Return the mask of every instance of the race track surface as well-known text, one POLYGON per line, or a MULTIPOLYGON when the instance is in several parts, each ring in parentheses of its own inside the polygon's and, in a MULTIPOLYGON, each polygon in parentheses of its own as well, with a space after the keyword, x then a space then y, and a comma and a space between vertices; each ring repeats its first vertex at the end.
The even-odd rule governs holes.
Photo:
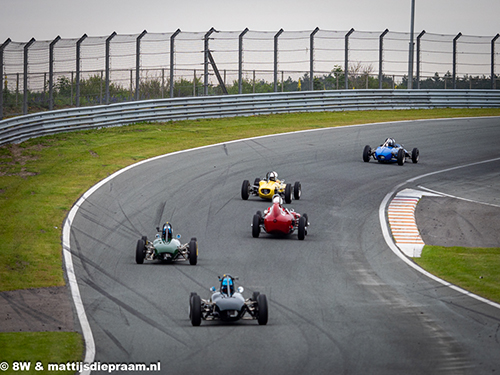
MULTIPOLYGON (((500 371, 500 310, 445 287, 409 267, 391 251, 382 236, 378 213, 382 199, 397 185, 413 177, 448 168, 499 157, 500 118, 404 122, 327 129, 253 139, 179 153, 145 163, 113 178, 92 194, 80 208, 71 228, 71 251, 82 298, 96 345, 95 362, 161 363, 162 373, 169 374, 387 374, 480 374, 500 371), (269 203, 255 197, 243 202, 240 196, 241 181, 263 176, 272 169, 288 182, 301 181, 303 198, 287 206, 308 215, 311 223, 309 234, 304 241, 297 240, 297 235, 278 239, 266 234, 252 239, 250 224, 254 213, 267 207, 269 203), (267 294, 269 305, 269 324, 260 327, 256 321, 242 321, 232 324, 203 321, 200 327, 192 327, 188 317, 188 303, 190 291, 208 299, 210 286, 217 286, 217 276, 226 273, 237 276, 247 298, 255 291, 267 294), (135 244, 142 235, 152 238, 163 221, 170 221, 184 243, 197 236, 199 247, 198 265, 146 263, 135 264, 135 244), (409 149, 420 148, 420 163, 401 166, 362 162, 362 149, 367 144, 375 147, 387 137, 392 137, 409 149)), ((469 176, 500 175, 500 161, 495 161, 452 173, 433 175, 403 187, 415 188, 419 185, 444 188, 451 186, 466 189, 469 176)))

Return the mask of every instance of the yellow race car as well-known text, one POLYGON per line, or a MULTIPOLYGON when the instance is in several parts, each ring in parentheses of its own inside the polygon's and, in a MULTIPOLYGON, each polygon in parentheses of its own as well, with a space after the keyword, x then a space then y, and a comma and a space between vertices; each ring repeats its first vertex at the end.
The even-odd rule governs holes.
POLYGON ((247 200, 251 194, 262 198, 271 200, 274 195, 277 194, 281 195, 284 199, 286 203, 291 203, 292 199, 294 198, 298 200, 301 196, 301 183, 297 181, 294 185, 285 183, 285 180, 279 180, 278 175, 275 171, 267 172, 265 179, 256 178, 252 186, 249 181, 244 179, 241 190, 241 195, 243 200, 247 200))

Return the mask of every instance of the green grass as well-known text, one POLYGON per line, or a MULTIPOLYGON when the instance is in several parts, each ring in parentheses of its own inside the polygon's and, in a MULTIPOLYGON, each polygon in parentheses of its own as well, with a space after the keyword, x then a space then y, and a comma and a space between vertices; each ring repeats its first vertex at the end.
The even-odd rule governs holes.
POLYGON ((493 301, 500 303, 500 248, 475 248, 431 246, 425 245, 420 258, 414 258, 415 262, 422 267, 433 274, 443 279, 464 289, 493 301))
MULTIPOLYGON (((0 333, 0 362, 7 362, 10 368, 6 371, 0 371, 3 374, 15 374, 19 373, 28 374, 49 374, 48 367, 49 363, 56 364, 72 362, 80 362, 83 354, 83 342, 81 336, 75 332, 18 332, 14 333, 0 333), (29 371, 23 371, 18 367, 16 367, 15 362, 22 362, 30 365, 29 371), (43 367, 44 371, 36 370, 38 362, 38 370, 43 367)), ((75 371, 57 371, 58 374, 75 374, 75 371)))
MULTIPOLYGON (((388 121, 477 116, 500 116, 500 109, 439 109, 435 110, 420 110, 329 112, 306 114, 292 114, 178 122, 142 124, 88 131, 72 132, 33 139, 18 145, 8 145, 0 147, 0 215, 2 219, 0 227, 0 291, 65 285, 62 263, 61 230, 64 219, 74 202, 87 190, 96 183, 119 169, 148 158, 180 150, 248 137, 308 129, 388 121)), ((66 338, 67 333, 0 333, 0 360, 64 361, 81 360, 83 348, 74 343, 82 340, 77 333, 71 340, 66 338), (60 360, 53 356, 60 352, 60 360)))

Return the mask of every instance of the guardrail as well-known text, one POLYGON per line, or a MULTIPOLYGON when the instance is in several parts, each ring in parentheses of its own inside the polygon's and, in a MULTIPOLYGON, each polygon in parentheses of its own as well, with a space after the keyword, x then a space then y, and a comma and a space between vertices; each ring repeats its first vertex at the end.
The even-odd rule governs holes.
POLYGON ((11 143, 19 143, 28 139, 62 132, 92 129, 103 127, 120 126, 140 122, 161 122, 191 119, 216 118, 302 112, 369 110, 451 108, 467 108, 500 107, 500 90, 334 90, 332 91, 308 91, 298 92, 213 96, 149 100, 108 105, 43 112, 13 118, 0 121, 0 145, 11 143))

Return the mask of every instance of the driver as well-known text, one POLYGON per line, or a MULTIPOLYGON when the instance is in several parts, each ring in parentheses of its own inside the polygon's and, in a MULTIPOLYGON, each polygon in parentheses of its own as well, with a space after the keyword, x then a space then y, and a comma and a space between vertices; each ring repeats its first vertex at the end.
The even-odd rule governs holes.
MULTIPOLYGON (((277 203, 281 211, 283 211, 287 213, 289 213, 289 210, 284 207, 283 204, 283 199, 279 194, 275 194, 272 199, 273 207, 275 203, 277 203)), ((264 211, 264 215, 267 215, 271 210, 272 206, 271 206, 264 211)))
POLYGON ((396 142, 394 138, 387 138, 384 143, 383 146, 388 147, 396 147, 396 142))
POLYGON ((272 181, 274 182, 278 181, 278 176, 277 172, 273 171, 267 173, 267 179, 268 181, 272 181))
POLYGON ((172 225, 168 222, 166 222, 163 227, 162 232, 162 239, 167 242, 169 242, 171 241, 173 236, 173 232, 172 225))
POLYGON ((232 296, 234 293, 234 283, 231 277, 229 276, 224 276, 224 277, 221 281, 221 286, 220 290, 221 294, 227 295, 228 296, 232 296))

